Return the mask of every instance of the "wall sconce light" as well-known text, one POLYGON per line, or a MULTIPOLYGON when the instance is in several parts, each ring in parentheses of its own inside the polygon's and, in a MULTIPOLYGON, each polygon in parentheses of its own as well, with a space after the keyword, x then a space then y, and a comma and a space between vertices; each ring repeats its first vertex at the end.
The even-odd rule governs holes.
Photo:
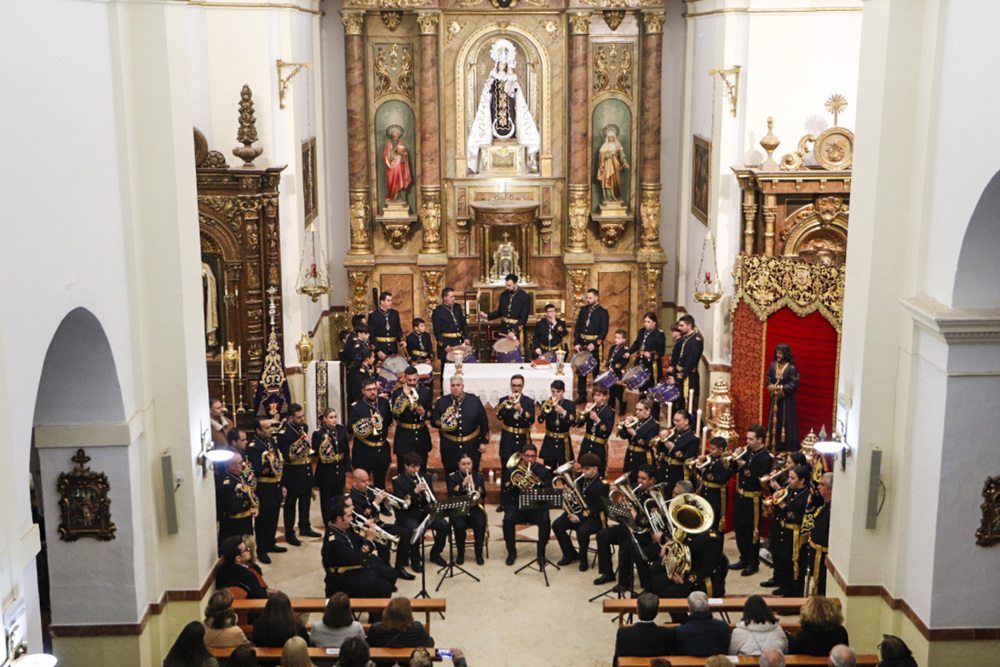
MULTIPOLYGON (((851 454, 851 449, 843 432, 839 430, 835 430, 833 435, 828 437, 824 425, 821 429, 817 441, 814 446, 815 451, 825 455, 840 455, 841 465, 842 472, 846 470, 846 460, 851 454)), ((838 426, 843 427, 846 432, 846 426, 838 420, 838 426)))
POLYGON ((198 464, 202 466, 203 472, 203 477, 207 476, 209 463, 216 464, 221 464, 226 463, 233 458, 233 452, 227 448, 213 448, 213 444, 208 429, 203 429, 201 439, 201 448, 197 460, 198 464))

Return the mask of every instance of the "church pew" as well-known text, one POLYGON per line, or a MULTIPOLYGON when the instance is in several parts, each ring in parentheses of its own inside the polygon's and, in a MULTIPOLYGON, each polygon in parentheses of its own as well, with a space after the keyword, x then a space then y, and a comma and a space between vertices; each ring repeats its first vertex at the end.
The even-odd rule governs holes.
MULTIPOLYGON (((253 626, 248 624, 239 626, 247 638, 252 642, 253 626)), ((364 632, 367 634, 370 629, 371 624, 367 623, 362 623, 361 625, 364 632)), ((310 623, 305 625, 307 631, 310 633, 314 625, 310 623)), ((425 626, 424 625, 426 631, 426 624, 425 626)))
MULTIPOLYGON (((624 624, 624 614, 633 614, 637 612, 637 598, 630 599, 605 599, 603 603, 603 612, 617 614, 619 618, 619 625, 624 624)), ((725 612, 729 613, 742 612, 747 599, 745 596, 734 596, 710 599, 709 604, 711 612, 725 612)), ((772 611, 797 613, 809 598, 770 597, 764 596, 765 601, 772 611)), ((689 611, 686 599, 660 598, 659 613, 685 613, 689 611)), ((839 606, 841 602, 835 598, 831 598, 834 603, 839 606)))
MULTIPOLYGON (((792 636, 796 636, 801 629, 801 623, 779 623, 779 626, 787 633, 792 636)), ((681 624, 673 623, 661 623, 661 627, 675 628, 681 624)), ((731 633, 736 627, 736 623, 730 623, 729 625, 731 633)), ((622 627, 629 627, 634 624, 626 624, 622 627)))
MULTIPOLYGON (((444 598, 416 598, 410 600, 413 613, 425 613, 424 627, 430 632, 430 621, 432 613, 446 612, 446 602, 444 598)), ((246 599, 242 600, 234 600, 233 607, 239 618, 238 623, 246 626, 248 614, 260 614, 263 610, 267 600, 261 599, 246 599)), ((351 608, 354 613, 373 612, 382 612, 389 603, 390 598, 351 598, 351 608)), ((327 598, 297 598, 290 600, 295 613, 324 613, 327 602, 327 598)))
MULTIPOLYGON (((785 667, 795 667, 824 666, 828 665, 828 658, 825 656, 785 655, 785 667)), ((674 667, 703 667, 708 659, 703 657, 679 656, 662 656, 674 667)), ((648 667, 655 658, 647 657, 629 657, 619 656, 618 661, 619 667, 648 667)), ((759 656, 730 656, 730 660, 736 659, 735 665, 759 666, 759 656)), ((856 665, 861 666, 876 666, 879 661, 878 655, 858 655, 856 665)))
MULTIPOLYGON (((374 648, 370 649, 370 659, 376 662, 398 662, 402 664, 407 664, 414 649, 410 648, 374 648)), ((255 652, 259 661, 266 663, 280 663, 282 648, 255 647, 255 652)), ((339 649, 332 649, 311 647, 308 649, 310 659, 314 661, 324 661, 331 662, 337 659, 336 653, 327 652, 333 650, 339 653, 339 649)), ((230 648, 210 648, 209 650, 212 656, 221 661, 227 659, 234 649, 230 648)), ((433 660, 437 661, 441 660, 434 648, 428 648, 427 650, 433 660)))

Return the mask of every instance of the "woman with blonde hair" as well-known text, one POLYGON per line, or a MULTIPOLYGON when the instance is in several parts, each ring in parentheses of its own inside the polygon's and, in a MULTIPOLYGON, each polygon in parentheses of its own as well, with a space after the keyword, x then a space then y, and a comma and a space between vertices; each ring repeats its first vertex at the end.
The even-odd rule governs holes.
POLYGON ((210 598, 205 608, 205 635, 204 640, 206 648, 219 648, 234 647, 250 643, 243 631, 237 624, 237 616, 233 608, 234 597, 228 589, 216 590, 210 598))
POLYGON ((309 656, 308 647, 306 641, 300 637, 294 636, 287 641, 282 648, 281 661, 280 663, 281 667, 315 667, 309 656))
POLYGON ((849 645, 848 634, 843 625, 843 616, 838 606, 831 599, 821 596, 813 596, 801 607, 800 614, 801 630, 789 641, 788 654, 819 656, 828 656, 833 647, 840 644, 849 645))
POLYGON ((404 597, 396 597, 391 600, 386 607, 382 619, 371 625, 368 635, 369 646, 376 647, 404 648, 429 647, 434 647, 434 640, 430 637, 421 623, 414 620, 410 600, 404 597))

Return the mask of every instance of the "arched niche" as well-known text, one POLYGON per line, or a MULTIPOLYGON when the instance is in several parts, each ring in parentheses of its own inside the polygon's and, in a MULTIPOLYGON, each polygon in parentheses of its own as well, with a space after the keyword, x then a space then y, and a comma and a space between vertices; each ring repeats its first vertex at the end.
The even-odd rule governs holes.
POLYGON ((952 307, 977 308, 1000 308, 1000 171, 990 181, 981 195, 966 230, 959 255, 952 298, 952 307))
POLYGON ((779 239, 779 255, 783 257, 803 259, 810 262, 835 266, 840 266, 845 262, 847 246, 849 207, 840 196, 820 196, 811 204, 801 207, 789 216, 779 239))
MULTIPOLYGON (((626 158, 630 166, 634 163, 635 148, 633 143, 632 122, 632 113, 627 103, 621 99, 614 97, 602 101, 593 109, 591 134, 592 152, 591 170, 592 186, 592 210, 598 212, 603 201, 601 184, 598 178, 598 170, 600 163, 600 151, 605 139, 605 129, 613 125, 618 129, 618 140, 625 150, 626 158)), ((627 169, 623 174, 621 180, 621 196, 628 210, 634 210, 631 197, 633 169, 627 169)))
POLYGON ((456 101, 455 112, 457 117, 455 144, 457 161, 461 167, 455 174, 465 176, 464 166, 467 159, 466 140, 473 123, 483 86, 493 64, 490 55, 491 44, 497 39, 508 39, 514 44, 517 55, 516 74, 526 97, 528 107, 538 127, 541 138, 541 146, 539 155, 540 175, 546 176, 546 164, 551 164, 551 128, 552 120, 551 85, 552 71, 548 53, 539 40, 532 32, 520 26, 512 24, 500 29, 493 25, 484 26, 470 35, 459 51, 455 63, 456 101))

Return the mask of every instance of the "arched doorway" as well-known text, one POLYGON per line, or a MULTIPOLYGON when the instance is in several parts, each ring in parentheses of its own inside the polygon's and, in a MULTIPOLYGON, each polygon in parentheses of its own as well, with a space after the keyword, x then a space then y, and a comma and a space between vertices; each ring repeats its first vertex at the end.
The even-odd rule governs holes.
POLYGON ((966 229, 957 265, 952 304, 954 308, 1000 308, 1000 239, 1000 171, 990 181, 981 195, 966 229))

